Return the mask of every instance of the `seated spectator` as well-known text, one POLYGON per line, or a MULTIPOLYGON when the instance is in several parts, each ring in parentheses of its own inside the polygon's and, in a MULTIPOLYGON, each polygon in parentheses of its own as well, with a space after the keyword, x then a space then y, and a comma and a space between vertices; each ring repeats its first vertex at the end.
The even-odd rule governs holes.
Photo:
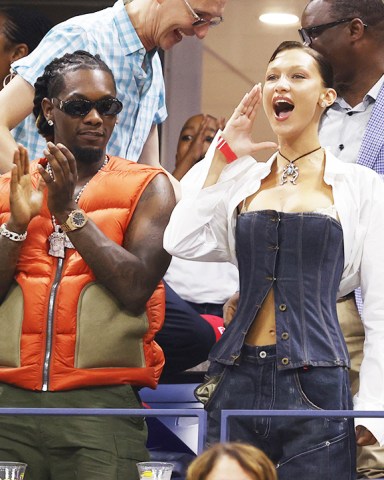
MULTIPOLYGON (((210 349, 220 337, 223 331, 223 305, 238 287, 238 272, 236 267, 229 263, 209 263, 188 261, 174 257, 164 277, 166 284, 166 316, 163 329, 158 333, 156 339, 164 351, 166 360, 164 374, 170 373, 174 374, 193 367, 207 360, 210 349)), ((217 130, 224 127, 224 119, 219 120, 210 115, 199 114, 193 116, 186 121, 181 130, 178 142, 176 156, 176 166, 173 175, 180 180, 182 185, 186 184, 185 173, 203 158, 211 143, 217 130)))
POLYGON ((277 480, 277 475, 275 467, 269 458, 259 449, 250 445, 237 442, 216 444, 197 457, 190 465, 187 472, 186 480, 277 480))
MULTIPOLYGON (((174 257, 165 277, 167 282, 180 297, 201 314, 208 314, 223 317, 223 305, 238 287, 238 272, 236 267, 230 263, 202 262, 191 262, 174 257)), ((182 185, 188 186, 187 180, 184 176, 190 169, 204 157, 218 129, 224 128, 225 122, 223 118, 218 119, 210 115, 199 114, 191 117, 186 121, 181 130, 178 142, 176 156, 176 167, 173 174, 178 180, 182 179, 182 185)))
POLYGON ((177 146, 175 168, 172 174, 177 180, 181 180, 188 171, 198 162, 203 159, 218 129, 223 129, 225 124, 224 118, 218 119, 210 115, 198 114, 187 119, 181 130, 177 146))
MULTIPOLYGON (((12 7, 0 7, 0 91, 12 79, 15 74, 11 69, 11 64, 15 61, 26 56, 34 50, 53 25, 51 21, 43 14, 38 11, 23 7, 12 6, 12 7)), ((16 141, 20 143, 24 143, 23 131, 27 125, 31 128, 35 129, 34 125, 35 119, 32 114, 21 122, 16 128, 12 130, 12 134, 16 141)))

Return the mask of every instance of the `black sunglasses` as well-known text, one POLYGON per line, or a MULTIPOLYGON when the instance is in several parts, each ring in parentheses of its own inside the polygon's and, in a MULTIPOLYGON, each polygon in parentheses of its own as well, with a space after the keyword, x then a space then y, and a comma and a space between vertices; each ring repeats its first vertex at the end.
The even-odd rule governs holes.
POLYGON ((353 20, 353 18, 346 18, 340 20, 328 23, 318 25, 311 27, 306 28, 302 28, 298 30, 304 45, 309 46, 312 42, 313 39, 317 37, 325 31, 330 28, 332 28, 340 24, 349 22, 353 20))
POLYGON ((68 100, 64 101, 58 98, 52 98, 52 102, 53 104, 55 99, 59 102, 56 106, 62 111, 67 114, 71 116, 85 116, 95 107, 100 115, 105 116, 113 116, 118 114, 122 111, 123 105, 117 98, 106 98, 95 101, 94 102, 89 100, 85 99, 68 100))

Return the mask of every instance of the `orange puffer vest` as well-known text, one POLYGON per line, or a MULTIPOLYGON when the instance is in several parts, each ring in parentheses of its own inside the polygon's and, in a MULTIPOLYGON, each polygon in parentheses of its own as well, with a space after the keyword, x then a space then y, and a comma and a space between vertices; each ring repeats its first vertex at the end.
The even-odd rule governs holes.
MULTIPOLYGON (((67 249, 63 260, 48 255, 48 237, 53 231, 52 221, 45 197, 40 215, 31 220, 28 229, 28 236, 22 247, 17 266, 14 284, 0 307, 0 381, 31 390, 58 391, 93 386, 127 384, 156 387, 164 362, 164 354, 153 338, 163 324, 165 311, 165 294, 161 282, 147 304, 146 313, 135 318, 124 310, 108 290, 96 282, 92 271, 75 249, 67 249)), ((119 245, 123 245, 123 238, 141 195, 148 184, 162 170, 111 156, 108 163, 91 180, 84 190, 79 201, 79 207, 86 211, 89 217, 108 237, 119 245)), ((9 217, 9 173, 0 178, 0 223, 6 222, 9 217)), ((37 162, 31 162, 32 183, 36 186, 39 176, 36 166, 37 162)))

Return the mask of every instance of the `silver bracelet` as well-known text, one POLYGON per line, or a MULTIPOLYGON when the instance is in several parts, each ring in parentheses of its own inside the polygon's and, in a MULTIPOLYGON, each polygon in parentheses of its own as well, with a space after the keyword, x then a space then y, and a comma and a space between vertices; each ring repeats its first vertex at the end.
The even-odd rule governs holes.
POLYGON ((8 238, 13 241, 18 242, 24 241, 27 237, 27 231, 21 234, 14 232, 8 230, 7 227, 6 223, 3 223, 0 227, 0 235, 5 237, 8 238))

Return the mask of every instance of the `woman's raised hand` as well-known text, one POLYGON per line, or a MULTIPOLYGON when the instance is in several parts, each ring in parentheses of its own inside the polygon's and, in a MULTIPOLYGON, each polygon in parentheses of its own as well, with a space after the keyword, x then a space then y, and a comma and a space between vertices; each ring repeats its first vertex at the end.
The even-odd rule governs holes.
POLYGON ((262 98, 262 94, 261 83, 254 85, 250 92, 246 93, 225 126, 222 136, 226 140, 230 147, 238 157, 246 155, 251 155, 262 150, 271 148, 276 149, 278 145, 274 142, 263 142, 257 143, 252 140, 251 136, 254 123, 262 98))

